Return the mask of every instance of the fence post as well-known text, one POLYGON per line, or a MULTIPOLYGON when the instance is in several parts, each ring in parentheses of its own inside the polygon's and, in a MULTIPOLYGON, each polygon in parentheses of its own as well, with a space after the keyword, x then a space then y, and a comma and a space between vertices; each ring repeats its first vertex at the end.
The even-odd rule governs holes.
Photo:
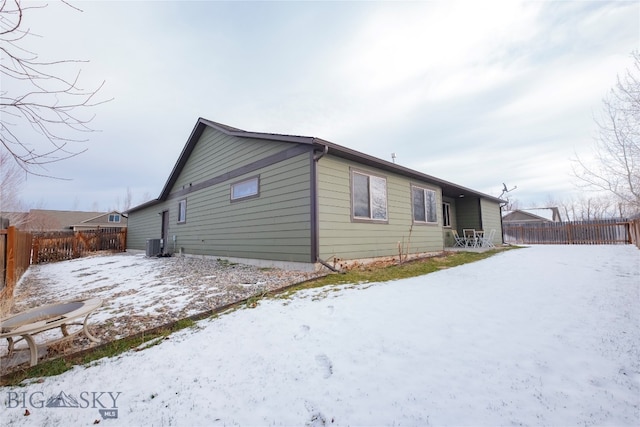
POLYGON ((631 233, 631 223, 632 222, 628 221, 624 223, 625 231, 626 243, 631 244, 633 244, 631 233))
POLYGON ((32 264, 38 264, 39 262, 39 246, 40 240, 38 236, 33 236, 32 247, 32 264))
POLYGON ((79 231, 74 231, 74 236, 72 240, 72 257, 73 259, 78 258, 80 257, 78 249, 79 244, 78 243, 78 237, 79 231))

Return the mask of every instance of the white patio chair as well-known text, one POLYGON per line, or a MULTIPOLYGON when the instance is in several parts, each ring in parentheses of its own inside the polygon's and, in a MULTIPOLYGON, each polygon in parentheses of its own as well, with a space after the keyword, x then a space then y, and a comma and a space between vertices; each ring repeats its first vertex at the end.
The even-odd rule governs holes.
POLYGON ((464 247, 466 246, 466 242, 464 238, 459 236, 457 230, 452 230, 453 238, 454 236, 455 242, 454 247, 464 247))
POLYGON ((478 245, 478 240, 475 229, 463 229, 463 233, 464 239, 466 244, 464 245, 467 247, 471 247, 476 248, 478 245))
POLYGON ((492 229, 487 236, 486 232, 480 239, 480 246, 483 247, 491 248, 495 248, 495 246, 493 242, 494 236, 495 238, 496 230, 492 229))

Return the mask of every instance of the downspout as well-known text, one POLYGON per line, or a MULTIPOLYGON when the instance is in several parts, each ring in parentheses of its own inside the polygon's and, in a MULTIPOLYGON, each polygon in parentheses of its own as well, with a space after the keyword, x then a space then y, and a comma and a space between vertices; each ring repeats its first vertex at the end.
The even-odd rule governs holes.
POLYGON ((503 220, 503 215, 502 210, 503 206, 502 203, 499 203, 499 213, 500 217, 501 235, 501 242, 503 246, 505 243, 504 227, 503 220))
POLYGON ((329 147, 325 145, 322 153, 317 154, 314 154, 314 161, 316 162, 326 155, 328 152, 329 147))
POLYGON ((317 165, 318 161, 328 153, 329 146, 324 145, 323 152, 318 152, 312 151, 312 160, 311 164, 312 170, 311 195, 311 234, 312 232, 311 241, 312 246, 311 249, 312 252, 311 257, 312 262, 318 262, 324 265, 326 264, 319 258, 319 222, 318 217, 319 217, 318 194, 318 170, 317 165))
POLYGON ((317 262, 321 264, 330 270, 334 272, 341 273, 341 271, 335 268, 329 264, 318 257, 317 260, 317 262))

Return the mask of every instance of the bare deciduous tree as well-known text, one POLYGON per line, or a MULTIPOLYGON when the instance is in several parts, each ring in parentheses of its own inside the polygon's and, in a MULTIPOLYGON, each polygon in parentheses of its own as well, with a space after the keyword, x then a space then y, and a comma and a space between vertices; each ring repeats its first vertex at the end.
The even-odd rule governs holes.
POLYGON ((115 207, 109 207, 108 210, 112 211, 114 210, 120 212, 125 212, 129 210, 132 206, 132 202, 133 198, 132 191, 130 187, 126 187, 126 192, 122 203, 120 197, 117 197, 116 200, 115 207))
POLYGON ((628 216, 621 210, 621 206, 614 201, 612 196, 606 195, 599 196, 593 195, 589 196, 583 195, 575 197, 565 198, 561 200, 551 199, 547 200, 547 206, 551 206, 558 207, 561 217, 563 221, 586 221, 628 216))
POLYGON ((617 202, 636 213, 640 212, 640 53, 636 51, 632 54, 633 64, 622 77, 618 76, 617 83, 610 91, 603 101, 602 115, 596 119, 598 130, 594 150, 594 162, 588 162, 577 156, 573 161, 573 173, 578 179, 581 186, 604 191, 615 196, 617 202))
POLYGON ((7 152, 0 151, 0 216, 9 220, 11 225, 19 226, 24 223, 27 219, 25 212, 25 208, 19 198, 19 191, 24 180, 24 173, 15 163, 11 157, 7 152))
POLYGON ((47 164, 64 160, 82 153, 86 149, 79 149, 73 145, 87 140, 79 138, 79 134, 95 131, 89 125, 93 118, 88 112, 90 108, 107 101, 96 100, 96 96, 105 82, 93 89, 80 88, 80 70, 69 72, 69 67, 85 61, 67 59, 50 61, 40 59, 39 55, 29 50, 27 46, 28 40, 36 35, 25 27, 25 13, 47 6, 32 6, 19 0, 0 0, 0 75, 2 82, 0 93, 0 150, 7 151, 22 169, 31 174, 43 175, 47 164))

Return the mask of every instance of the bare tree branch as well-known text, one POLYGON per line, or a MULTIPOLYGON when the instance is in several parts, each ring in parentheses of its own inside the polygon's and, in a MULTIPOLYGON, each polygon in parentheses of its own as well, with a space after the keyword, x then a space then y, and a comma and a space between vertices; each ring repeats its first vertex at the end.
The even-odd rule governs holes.
POLYGON ((27 221, 26 209, 19 197, 20 189, 24 181, 25 175, 23 171, 16 165, 9 153, 0 150, 0 218, 8 219, 10 224, 18 226, 23 224, 27 221))
POLYGON ((636 213, 640 212, 640 55, 637 51, 632 53, 633 65, 622 77, 618 76, 617 82, 604 99, 601 115, 595 119, 598 131, 594 147, 594 162, 588 162, 576 155, 572 162, 573 175, 578 179, 578 185, 583 188, 603 191, 613 195, 618 202, 628 207, 636 213))
MULTIPOLYGON (((76 148, 77 143, 87 142, 88 138, 79 137, 80 134, 87 134, 96 131, 90 125, 95 115, 87 114, 87 110, 110 100, 98 100, 97 96, 105 82, 91 89, 83 89, 80 85, 81 70, 74 71, 71 78, 65 77, 68 73, 68 66, 88 62, 71 59, 44 61, 35 53, 24 47, 27 37, 36 37, 25 25, 24 13, 30 9, 41 9, 47 6, 24 6, 21 0, 0 0, 0 75, 3 79, 3 87, 0 91, 0 149, 6 150, 23 170, 31 174, 46 176, 46 165, 68 159, 83 153, 86 149, 76 148)), ((81 12, 78 8, 64 1, 64 5, 81 12)))

